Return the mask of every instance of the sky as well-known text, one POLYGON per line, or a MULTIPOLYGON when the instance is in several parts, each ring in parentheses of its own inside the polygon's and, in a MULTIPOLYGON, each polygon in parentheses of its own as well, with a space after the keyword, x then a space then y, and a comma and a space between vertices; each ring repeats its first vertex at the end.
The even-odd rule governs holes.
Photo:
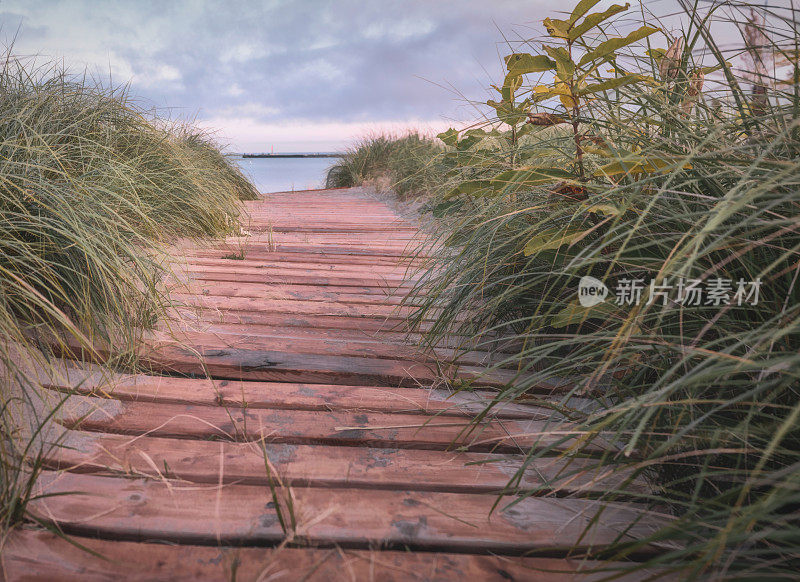
MULTIPOLYGON (((230 151, 328 151, 340 149, 368 132, 401 131, 412 127, 433 133, 475 118, 481 110, 479 103, 491 97, 489 84, 503 81, 503 56, 511 52, 509 44, 542 34, 541 19, 555 14, 560 4, 545 0, 374 0, 366 1, 276 0, 231 2, 179 1, 0 0, 0 37, 16 54, 57 60, 76 73, 86 72, 117 84, 129 83, 131 92, 147 104, 167 110, 174 117, 188 118, 211 130, 230 151)), ((666 14, 677 9, 677 0, 648 1, 666 14)))

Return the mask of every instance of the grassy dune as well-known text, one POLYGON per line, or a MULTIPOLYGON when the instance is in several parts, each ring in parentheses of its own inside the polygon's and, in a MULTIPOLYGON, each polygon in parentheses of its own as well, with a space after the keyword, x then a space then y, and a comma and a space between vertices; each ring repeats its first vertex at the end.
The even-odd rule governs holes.
POLYGON ((410 198, 426 194, 429 190, 429 183, 437 177, 436 159, 444 148, 438 141, 417 132, 413 132, 403 136, 379 134, 366 137, 346 151, 340 160, 329 169, 326 179, 326 188, 347 187, 370 183, 382 189, 390 188, 395 194, 403 198, 410 198))
POLYGON ((239 200, 256 198, 254 187, 225 159, 211 138, 190 125, 171 122, 144 108, 122 88, 102 86, 87 78, 72 76, 55 66, 39 66, 6 53, 0 72, 0 369, 3 374, 0 407, 0 525, 5 528, 21 519, 43 443, 32 436, 22 413, 40 398, 29 376, 30 369, 51 370, 51 354, 38 339, 56 337, 88 348, 97 340, 113 344, 117 361, 130 362, 140 333, 157 320, 165 301, 159 282, 163 270, 157 252, 160 244, 176 237, 222 236, 238 228, 239 200))
MULTIPOLYGON (((798 202, 800 189, 800 111, 797 12, 778 9, 756 14, 745 4, 722 2, 710 19, 688 7, 676 39, 642 27, 658 21, 633 22, 629 12, 615 29, 613 13, 573 43, 563 27, 578 27, 596 2, 582 1, 568 20, 546 21, 550 34, 522 42, 508 61, 497 99, 486 105, 496 113, 491 123, 439 135, 447 149, 420 163, 414 178, 423 182, 438 231, 431 267, 417 288, 418 320, 437 314, 429 339, 469 337, 491 350, 490 332, 498 331, 521 347, 503 363, 526 374, 500 393, 499 401, 519 398, 536 380, 556 376, 574 380, 573 393, 596 399, 602 408, 593 414, 564 410, 586 437, 571 454, 582 454, 599 437, 619 443, 622 451, 597 460, 598 465, 625 466, 650 481, 654 493, 643 495, 625 487, 606 493, 604 502, 624 497, 670 509, 675 524, 638 543, 617 543, 604 557, 621 560, 655 539, 674 546, 648 563, 693 579, 777 579, 794 577, 800 560, 800 319, 798 202), (589 274, 611 289, 606 300, 590 308, 578 304, 578 282, 589 274), (724 49, 715 43, 715 26, 732 20, 743 26, 741 45, 724 49), (639 301, 617 302, 617 286, 641 281, 639 301), (637 29, 640 36, 605 55, 597 47, 609 37, 623 39, 637 29), (707 292, 698 303, 680 296, 680 284, 695 282, 707 292), (722 297, 707 294, 712 287, 725 291, 722 297), (757 302, 750 283, 760 283, 757 302)), ((359 146, 358 159, 374 158, 375 141, 359 146)), ((530 451, 530 458, 561 453, 544 444, 530 451)))

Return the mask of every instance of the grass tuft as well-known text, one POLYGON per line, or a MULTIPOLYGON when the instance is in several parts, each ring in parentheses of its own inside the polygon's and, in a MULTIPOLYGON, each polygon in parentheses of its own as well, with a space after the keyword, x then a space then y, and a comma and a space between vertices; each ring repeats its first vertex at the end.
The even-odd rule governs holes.
POLYGON ((397 136, 386 134, 375 135, 365 138, 346 151, 341 159, 327 171, 326 188, 351 187, 369 183, 383 190, 390 190, 401 198, 412 198, 428 192, 439 175, 437 160, 443 149, 436 141, 417 132, 412 132, 405 135, 397 136))
POLYGON ((49 403, 37 380, 60 373, 54 356, 69 346, 79 346, 91 354, 94 345, 110 345, 112 362, 131 362, 142 331, 155 323, 167 302, 160 284, 165 269, 158 254, 160 244, 178 237, 220 236, 237 232, 240 200, 256 198, 256 191, 235 166, 228 162, 208 135, 185 123, 175 123, 141 107, 123 87, 106 87, 87 78, 71 75, 57 66, 17 59, 8 51, 0 66, 0 316, 0 526, 4 529, 21 520, 46 448, 58 445, 43 428, 60 402, 49 403))

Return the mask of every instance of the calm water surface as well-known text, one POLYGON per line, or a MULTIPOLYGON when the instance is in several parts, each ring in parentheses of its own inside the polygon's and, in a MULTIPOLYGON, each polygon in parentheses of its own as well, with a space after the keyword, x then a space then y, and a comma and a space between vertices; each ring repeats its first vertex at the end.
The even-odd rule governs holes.
POLYGON ((261 193, 323 188, 327 169, 336 162, 338 158, 243 158, 239 155, 232 157, 261 193))

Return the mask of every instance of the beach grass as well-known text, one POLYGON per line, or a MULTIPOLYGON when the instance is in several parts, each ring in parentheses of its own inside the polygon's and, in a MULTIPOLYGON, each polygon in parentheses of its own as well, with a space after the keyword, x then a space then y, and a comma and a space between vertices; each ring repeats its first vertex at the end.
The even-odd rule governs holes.
POLYGON ((56 354, 77 346, 90 354, 97 344, 110 347, 109 365, 132 365, 142 331, 154 325, 167 303, 161 283, 165 269, 160 246, 181 237, 199 238, 237 233, 241 199, 254 199, 258 193, 233 164, 228 162, 210 136, 191 125, 162 117, 129 94, 126 87, 108 87, 86 76, 74 76, 56 65, 16 58, 9 50, 0 65, 0 345, 0 371, 3 375, 0 408, 0 523, 3 531, 22 519, 45 450, 58 444, 43 438, 44 428, 60 402, 42 410, 45 400, 37 378, 58 373, 56 354))
POLYGON ((443 150, 443 146, 438 141, 419 132, 411 132, 401 135, 394 135, 386 133, 367 136, 346 150, 338 161, 327 171, 326 188, 349 187, 365 184, 371 184, 383 190, 390 190, 400 198, 412 198, 427 194, 441 173, 438 163, 438 156, 443 150))
MULTIPOLYGON (((506 343, 499 367, 518 371, 517 378, 499 393, 494 404, 517 399, 552 407, 552 397, 535 396, 537 383, 567 379, 571 387, 557 406, 569 421, 562 429, 582 435, 568 455, 592 455, 593 444, 608 449, 596 465, 647 479, 652 488, 643 494, 626 485, 606 493, 601 501, 635 500, 663 517, 665 505, 671 522, 647 538, 615 542, 601 557, 624 561, 656 542, 663 549, 645 564, 684 579, 778 579, 792 577, 800 561, 800 318, 798 205, 800 188, 800 106, 797 12, 789 10, 751 11, 748 3, 725 2, 713 7, 687 5, 675 38, 648 32, 591 73, 591 100, 556 84, 552 76, 573 74, 562 53, 552 50, 507 60, 506 82, 497 84, 502 100, 487 103, 498 114, 489 122, 440 135, 447 148, 438 158, 445 171, 427 192, 436 236, 419 254, 431 257, 408 304, 418 306, 414 321, 434 320, 427 337, 430 343, 468 337, 463 350, 495 349, 498 333, 506 343), (606 300, 588 308, 579 303, 579 281, 593 276, 610 290, 606 300), (744 36, 738 46, 722 48, 715 41, 715 25, 740 24, 744 36), (574 395, 593 400, 597 408, 591 414, 565 405, 574 395), (700 299, 687 293, 688 284, 706 290, 700 299), (527 72, 515 74, 514 62, 528 62, 527 72)), ((659 22, 644 12, 640 23, 628 12, 615 29, 613 17, 583 47, 570 46, 577 57, 600 42, 659 22)), ((552 20, 550 35, 510 45, 516 55, 567 42, 552 20)), ((528 451, 528 458, 562 454, 544 442, 528 451)), ((521 495, 540 495, 560 485, 558 479, 521 495)), ((509 482, 508 492, 519 493, 520 473, 509 482)))

